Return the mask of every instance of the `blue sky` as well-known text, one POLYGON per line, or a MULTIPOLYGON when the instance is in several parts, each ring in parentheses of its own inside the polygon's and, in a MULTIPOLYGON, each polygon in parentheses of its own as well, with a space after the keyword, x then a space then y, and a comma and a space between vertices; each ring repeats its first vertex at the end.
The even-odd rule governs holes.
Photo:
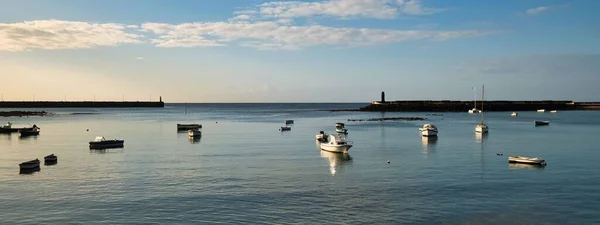
POLYGON ((363 102, 378 98, 380 91, 385 91, 389 99, 440 99, 467 100, 472 98, 472 87, 486 84, 486 99, 563 99, 598 102, 600 75, 599 17, 595 11, 600 5, 600 1, 588 0, 502 0, 469 1, 465 0, 331 0, 309 1, 206 0, 188 1, 131 0, 125 1, 26 0, 16 1, 0 0, 0 75, 3 81, 2 97, 8 100, 51 100, 121 100, 146 100, 162 96, 166 102, 363 102))

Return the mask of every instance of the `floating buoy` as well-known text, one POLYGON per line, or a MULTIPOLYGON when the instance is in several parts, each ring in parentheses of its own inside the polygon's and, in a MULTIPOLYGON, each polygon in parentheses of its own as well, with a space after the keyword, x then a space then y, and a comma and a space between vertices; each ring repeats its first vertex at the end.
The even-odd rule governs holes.
POLYGON ((86 129, 86 131, 89 131, 89 129, 86 129))
POLYGON ((390 164, 390 161, 388 159, 387 163, 390 164))
POLYGON ((503 156, 503 153, 497 153, 498 156, 503 156))

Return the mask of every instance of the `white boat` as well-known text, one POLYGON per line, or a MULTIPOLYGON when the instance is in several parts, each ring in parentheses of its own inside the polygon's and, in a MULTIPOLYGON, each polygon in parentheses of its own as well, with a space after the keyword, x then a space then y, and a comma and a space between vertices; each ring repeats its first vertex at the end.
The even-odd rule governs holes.
POLYGON ((484 95, 484 87, 482 84, 482 101, 481 105, 482 109, 481 112, 481 119, 480 123, 475 126, 475 132, 477 133, 481 133, 483 134, 488 133, 489 128, 488 127, 484 122, 484 116, 483 109, 484 103, 483 105, 484 95))
POLYGON ((436 126, 432 124, 426 124, 422 126, 424 127, 419 128, 420 133, 421 131, 422 136, 428 137, 431 136, 437 136, 438 132, 438 130, 436 126))
POLYGON ((540 126, 549 125, 550 122, 548 121, 541 121, 535 120, 537 121, 534 121, 535 126, 540 126))
POLYGON ((341 134, 330 134, 328 138, 328 142, 326 142, 320 143, 320 149, 326 151, 331 152, 344 153, 349 151, 349 150, 353 145, 353 143, 346 140, 346 136, 341 134))
POLYGON ((553 113, 557 113, 557 110, 552 110, 549 112, 553 113))
POLYGON ((198 129, 192 129, 188 130, 188 136, 191 137, 200 137, 201 135, 201 131, 198 129))
POLYGON ((329 135, 323 131, 321 131, 315 136, 317 141, 321 143, 326 142, 328 142, 328 137, 329 135))
POLYGON ((537 157, 533 158, 520 156, 509 156, 508 159, 509 163, 520 163, 529 164, 546 165, 546 161, 544 159, 537 157))
POLYGON ((545 112, 545 109, 538 109, 537 112, 545 112))
POLYGON ((473 108, 469 110, 468 111, 469 114, 474 114, 481 113, 481 110, 477 109, 476 106, 476 91, 475 87, 472 87, 474 95, 474 108, 473 108))
POLYGON ((518 113, 516 112, 512 112, 511 115, 513 117, 517 117, 518 115, 518 113))
POLYGON ((286 125, 287 126, 282 126, 280 129, 280 131, 291 131, 291 127, 286 125))
POLYGON ((345 128, 345 124, 343 123, 335 123, 335 129, 337 133, 347 134, 347 130, 349 130, 345 128))

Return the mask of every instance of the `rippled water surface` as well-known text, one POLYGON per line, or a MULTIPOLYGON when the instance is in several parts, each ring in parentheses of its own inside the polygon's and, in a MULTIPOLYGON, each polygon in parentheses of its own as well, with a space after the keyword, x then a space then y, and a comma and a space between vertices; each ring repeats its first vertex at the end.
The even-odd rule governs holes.
POLYGON ((392 113, 330 112, 325 109, 358 108, 365 104, 169 104, 163 109, 48 109, 58 114, 45 117, 3 118, 20 127, 35 123, 42 129, 38 137, 21 138, 18 134, 0 135, 0 224, 209 224, 213 223, 284 224, 294 223, 317 224, 587 224, 600 223, 600 150, 596 143, 600 129, 600 112, 584 111, 561 111, 555 113, 520 112, 519 117, 512 117, 506 112, 485 113, 485 119, 491 131, 488 136, 476 136, 473 130, 479 116, 465 113, 445 113, 441 116, 422 113, 392 113), (437 125, 440 131, 438 139, 421 138, 417 129, 424 121, 347 122, 348 138, 355 143, 348 156, 322 152, 316 146, 314 135, 320 130, 334 132, 333 123, 354 119, 399 116, 420 116, 437 125), (19 174, 18 163, 39 158, 52 153, 58 156, 58 165, 42 166, 40 171, 30 174, 19 174), (88 143, 96 136, 125 139, 125 148, 101 151, 89 150, 88 143), (539 156, 547 160, 549 164, 544 168, 507 164, 507 155, 539 156), (203 123, 203 138, 191 141, 185 133, 176 133, 176 123, 203 123), (283 133, 277 130, 287 118, 295 120, 292 131, 283 133), (533 127, 534 119, 550 120, 550 126, 533 127))

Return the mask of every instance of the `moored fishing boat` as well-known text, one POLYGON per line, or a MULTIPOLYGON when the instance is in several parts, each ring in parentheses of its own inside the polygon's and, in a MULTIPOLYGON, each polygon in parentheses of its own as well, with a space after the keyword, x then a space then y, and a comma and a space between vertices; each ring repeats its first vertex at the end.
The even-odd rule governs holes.
POLYGON ((186 130, 197 129, 201 129, 202 127, 202 125, 200 124, 177 124, 177 130, 186 130))
POLYGON ((545 109, 538 109, 537 112, 545 112, 545 109))
POLYGON ((436 126, 432 124, 424 124, 423 127, 419 128, 419 130, 421 133, 421 135, 426 137, 433 136, 437 136, 438 132, 438 130, 436 126))
POLYGON ((44 162, 47 164, 52 163, 56 163, 57 161, 57 156, 53 154, 49 155, 48 155, 44 157, 44 162))
POLYGON ((39 135, 40 129, 39 127, 38 127, 34 124, 32 128, 30 128, 20 129, 19 132, 21 136, 26 136, 39 135))
POLYGON ((32 160, 24 162, 19 164, 20 169, 23 170, 27 170, 39 168, 40 163, 39 159, 34 159, 36 160, 32 160))
POLYGON ((545 160, 541 158, 537 157, 532 158, 534 157, 515 156, 509 156, 508 159, 509 163, 521 163, 528 164, 545 165, 547 164, 545 160))
POLYGON ((351 147, 353 146, 353 142, 351 142, 346 140, 346 136, 342 134, 330 134, 328 138, 328 142, 324 142, 320 143, 320 146, 321 150, 332 152, 343 153, 348 152, 351 147))
POLYGON ((89 142, 89 148, 92 149, 100 149, 115 148, 119 148, 124 147, 124 140, 116 140, 118 139, 111 140, 107 140, 103 137, 101 136, 97 136, 94 141, 89 142))
POLYGON ((518 113, 516 112, 512 112, 511 115, 513 117, 517 117, 518 115, 518 113))
POLYGON ((538 120, 534 121, 535 126, 542 126, 549 125, 550 122, 548 121, 541 121, 538 120))
POLYGON ((285 120, 285 124, 287 125, 290 124, 294 124, 294 120, 285 120))
POLYGON ((280 129, 280 131, 291 131, 291 127, 286 125, 287 126, 282 126, 280 129))

